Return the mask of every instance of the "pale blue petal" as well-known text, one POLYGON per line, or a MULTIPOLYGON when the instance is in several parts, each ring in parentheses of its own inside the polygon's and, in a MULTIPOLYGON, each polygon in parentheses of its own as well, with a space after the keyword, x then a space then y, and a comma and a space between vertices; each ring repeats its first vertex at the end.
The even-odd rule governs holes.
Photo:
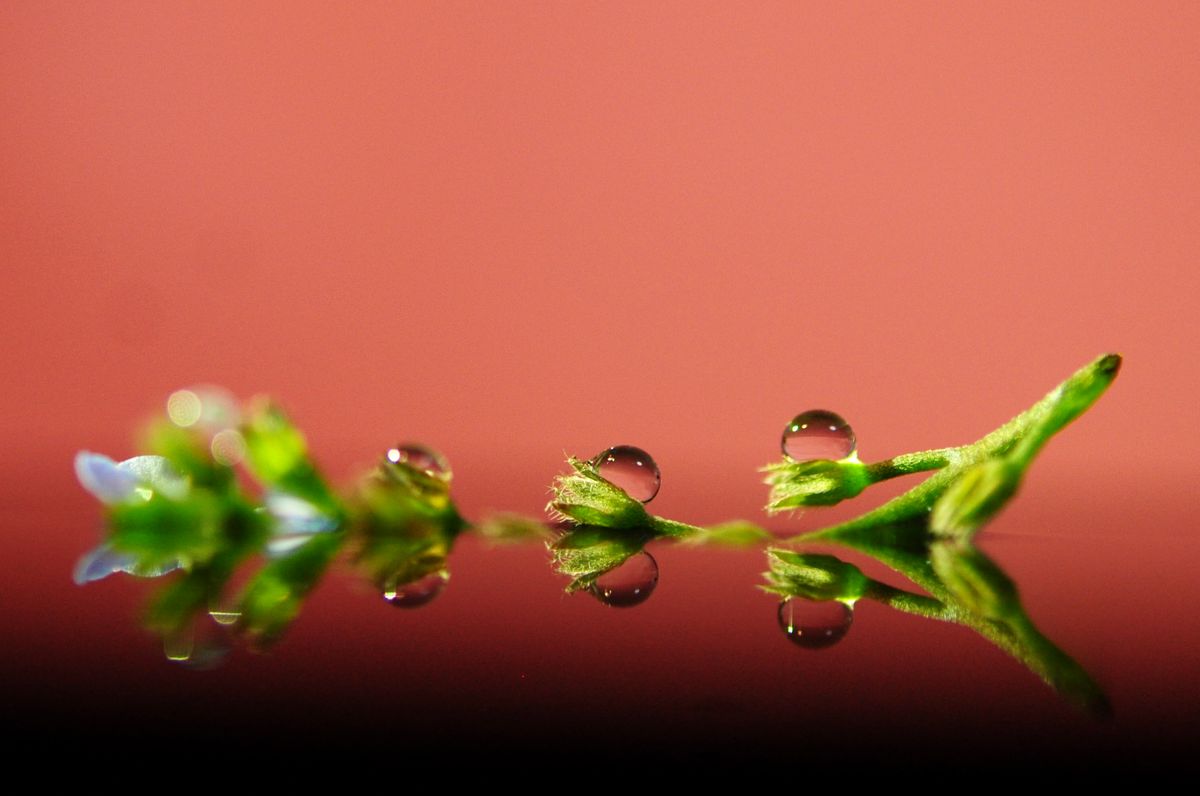
POLYGON ((150 567, 139 566, 136 555, 131 553, 116 550, 106 544, 102 544, 85 554, 77 563, 73 573, 73 579, 77 586, 102 579, 116 572, 122 572, 140 577, 159 577, 180 568, 181 564, 177 561, 164 563, 150 567))
POLYGON ((75 458, 75 471, 80 484, 89 492, 106 504, 122 502, 134 496, 139 480, 136 474, 122 469, 109 457, 86 451, 79 451, 75 458))
POLYGON ((107 545, 101 545, 90 551, 80 558, 74 569, 73 580, 78 585, 83 585, 87 583, 102 579, 118 571, 126 571, 136 563, 136 558, 130 554, 116 551, 107 545))

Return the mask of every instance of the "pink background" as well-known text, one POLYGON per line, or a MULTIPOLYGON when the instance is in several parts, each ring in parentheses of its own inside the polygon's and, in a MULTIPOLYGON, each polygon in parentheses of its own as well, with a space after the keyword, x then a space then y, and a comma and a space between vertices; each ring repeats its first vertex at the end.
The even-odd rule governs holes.
MULTIPOLYGON (((1127 362, 1111 393, 1048 448, 998 532, 1174 538, 1170 560, 1195 565, 1197 271, 1200 236, 1200 7, 1193 3, 800 4, 796 3, 7 3, 0 7, 0 309, 6 570, 9 636, 46 653, 70 648, 52 629, 83 609, 67 578, 73 560, 94 542, 98 511, 73 482, 70 457, 81 448, 131 456, 136 426, 176 388, 204 381, 281 398, 332 478, 344 482, 397 439, 419 439, 441 448, 456 467, 455 493, 470 517, 492 508, 538 513, 564 452, 588 456, 613 443, 636 443, 654 453, 665 475, 656 511, 692 522, 759 516, 765 493, 755 468, 776 458, 782 425, 802 408, 833 408, 854 424, 864 459, 971 440, 1001 423, 1100 352, 1121 351, 1127 362)), ((1178 614, 1150 617, 1153 631, 1174 632, 1198 601, 1181 573, 1157 583, 1178 614)), ((1060 557, 1012 559, 1025 577, 1070 570, 1060 557)), ((141 588, 103 585, 87 595, 120 593, 129 613, 141 588)), ((1151 598, 1136 584, 1132 615, 1151 598)), ((332 639, 345 627, 313 619, 332 639)), ((1194 649, 1172 665, 1197 665, 1194 649)))

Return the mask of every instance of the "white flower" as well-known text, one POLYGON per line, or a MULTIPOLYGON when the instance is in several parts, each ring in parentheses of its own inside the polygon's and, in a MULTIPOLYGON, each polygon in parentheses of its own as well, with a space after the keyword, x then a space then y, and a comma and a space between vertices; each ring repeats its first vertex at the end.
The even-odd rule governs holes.
POLYGON ((81 450, 75 457, 75 472, 81 485, 103 503, 110 504, 140 500, 147 500, 156 492, 172 499, 183 499, 189 490, 190 484, 187 478, 178 474, 164 457, 147 455, 134 457, 118 463, 106 456, 81 450))
MULTIPOLYGON (((177 500, 185 497, 191 487, 188 479, 178 474, 163 456, 139 456, 118 463, 106 456, 81 450, 75 457, 75 473, 81 485, 102 502, 108 505, 149 500, 155 493, 177 500)), ((152 567, 140 566, 136 554, 116 550, 105 542, 84 555, 77 563, 73 573, 74 582, 80 585, 100 579, 119 571, 143 577, 157 577, 179 568, 180 561, 169 562, 152 567)))

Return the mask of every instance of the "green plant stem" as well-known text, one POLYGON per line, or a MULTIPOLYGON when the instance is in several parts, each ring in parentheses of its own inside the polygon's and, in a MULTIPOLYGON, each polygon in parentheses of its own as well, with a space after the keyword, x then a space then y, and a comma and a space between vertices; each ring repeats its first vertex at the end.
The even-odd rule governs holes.
POLYGON ((905 454, 866 465, 866 469, 872 484, 885 480, 910 474, 940 469, 954 462, 958 457, 960 448, 943 448, 905 454))
MULTIPOLYGON (((870 527, 902 523, 928 514, 948 487, 970 468, 991 458, 1011 454, 1016 465, 1023 470, 1051 437, 1089 408, 1114 379, 1121 363, 1120 355, 1110 354, 1100 357, 1082 368, 1028 409, 973 444, 896 457, 888 462, 899 462, 894 468, 920 468, 944 459, 944 466, 919 485, 877 508, 847 522, 792 537, 786 541, 837 541, 843 536, 870 527)), ((867 468, 883 467, 888 461, 867 468)))
POLYGON ((650 520, 650 527, 656 535, 668 536, 676 538, 684 538, 705 532, 703 528, 693 525, 651 515, 650 520))
POLYGON ((906 591, 872 580, 863 597, 879 602, 892 608, 907 613, 942 621, 955 621, 955 611, 944 603, 934 598, 906 591))

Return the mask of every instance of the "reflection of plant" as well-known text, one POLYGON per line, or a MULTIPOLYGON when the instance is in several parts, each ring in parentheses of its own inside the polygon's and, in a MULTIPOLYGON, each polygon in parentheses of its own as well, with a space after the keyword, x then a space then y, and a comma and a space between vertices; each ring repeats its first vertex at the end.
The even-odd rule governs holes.
POLYGON ((971 544, 971 538, 1013 498, 1030 463, 1048 439, 1089 408, 1115 378, 1122 360, 1116 355, 1105 355, 1083 367, 1024 413, 972 445, 908 454, 866 466, 854 458, 836 462, 781 462, 766 469, 772 490, 768 511, 837 502, 837 496, 851 497, 870 484, 906 473, 937 469, 936 473, 913 489, 856 519, 794 538, 793 542, 809 541, 832 542, 862 551, 905 575, 929 594, 913 594, 867 578, 857 568, 831 557, 776 550, 769 551, 768 589, 780 594, 815 599, 872 599, 909 613, 967 625, 1014 656, 1070 700, 1096 714, 1109 712, 1107 698, 1085 671, 1037 630, 1020 604, 1015 585, 999 567, 971 544))
POLYGON ((549 515, 574 527, 549 544, 556 571, 571 578, 567 592, 590 588, 601 575, 614 569, 642 550, 646 543, 660 537, 695 543, 708 542, 741 545, 758 543, 770 537, 767 532, 751 523, 736 521, 708 527, 695 526, 648 514, 643 504, 603 478, 593 462, 570 457, 568 461, 573 472, 557 476, 551 488, 552 498, 547 507, 549 515))
MULTIPOLYGON (((842 544, 865 552, 909 577, 929 594, 911 593, 868 578, 860 569, 832 556, 770 549, 766 589, 788 598, 842 602, 851 608, 857 599, 871 599, 909 613, 967 625, 1013 655, 1068 698, 1092 712, 1106 713, 1109 703, 1084 670, 1038 631, 1020 606, 1015 586, 999 567, 970 544, 971 538, 1014 496, 1028 466, 1048 439, 1089 408, 1116 376, 1121 361, 1118 355, 1105 355, 1079 370, 1028 410, 972 445, 907 454, 871 464, 861 463, 853 452, 843 460, 782 461, 765 468, 772 495, 766 511, 774 513, 805 506, 830 505, 855 496, 872 484, 904 474, 937 470, 927 481, 856 519, 791 539, 842 544)), ((573 579, 568 589, 585 587, 605 570, 617 566, 656 535, 696 541, 720 539, 722 528, 704 529, 648 515, 643 506, 603 480, 588 463, 571 458, 572 473, 557 477, 549 509, 552 515, 604 528, 582 528, 552 546, 557 569, 573 579)), ((723 526, 756 541, 760 529, 742 522, 723 526)))
POLYGON ((919 522, 887 528, 885 533, 854 531, 841 535, 839 542, 873 557, 906 576, 929 594, 923 595, 899 589, 870 578, 857 567, 835 557, 770 548, 765 589, 786 598, 842 601, 851 606, 860 599, 872 600, 910 614, 968 626, 1022 662, 1065 697, 1094 715, 1107 715, 1111 708, 1105 695, 1082 667, 1039 632, 1022 607, 1015 585, 999 566, 966 540, 938 538, 919 522))
POLYGON ((106 529, 104 541, 80 560, 75 577, 80 584, 119 571, 152 577, 180 570, 157 594, 147 610, 146 625, 162 635, 169 651, 192 648, 187 636, 208 613, 259 644, 275 642, 297 616, 303 602, 338 554, 350 546, 356 562, 380 589, 390 589, 444 568, 454 537, 466 527, 449 497, 447 481, 404 462, 384 461, 346 498, 334 494, 309 457, 304 437, 276 405, 264 400, 252 402, 244 415, 235 410, 202 412, 203 397, 183 390, 172 397, 171 420, 157 421, 146 436, 153 454, 119 462, 83 451, 75 459, 80 483, 105 503, 106 529), (234 574, 260 555, 266 559, 238 595, 227 595, 234 574), (245 493, 234 468, 240 462, 262 489, 261 500, 245 493), (196 421, 195 417, 229 418, 236 425, 220 429, 196 421), (181 393, 191 413, 178 413, 181 393))

